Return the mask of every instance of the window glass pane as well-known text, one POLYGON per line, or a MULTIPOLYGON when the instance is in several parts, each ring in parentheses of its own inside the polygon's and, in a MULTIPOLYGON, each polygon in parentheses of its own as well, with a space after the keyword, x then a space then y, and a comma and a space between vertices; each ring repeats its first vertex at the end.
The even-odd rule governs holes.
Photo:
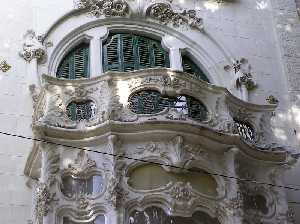
POLYGON ((84 178, 78 178, 70 176, 66 176, 62 177, 62 183, 61 188, 62 192, 66 197, 71 198, 79 198, 83 196, 95 196, 101 193, 103 189, 103 185, 104 181, 101 175, 92 175, 92 176, 84 178))

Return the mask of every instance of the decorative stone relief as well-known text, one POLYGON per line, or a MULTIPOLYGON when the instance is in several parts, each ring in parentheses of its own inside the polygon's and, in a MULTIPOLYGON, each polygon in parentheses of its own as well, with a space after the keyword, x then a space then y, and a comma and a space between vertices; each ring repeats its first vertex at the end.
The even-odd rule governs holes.
POLYGON ((11 67, 7 62, 6 60, 1 60, 0 63, 0 70, 5 73, 6 72, 8 72, 11 68, 11 67))
POLYGON ((196 10, 190 10, 174 9, 170 3, 162 2, 158 2, 160 3, 155 3, 151 5, 147 8, 146 15, 157 20, 164 25, 171 24, 176 27, 180 26, 185 24, 191 27, 199 30, 203 30, 203 21, 202 19, 198 17, 196 10))
POLYGON ((125 16, 129 14, 129 6, 127 2, 123 0, 79 0, 75 2, 75 6, 79 9, 84 9, 88 10, 89 14, 96 17, 104 16, 106 17, 125 16))
POLYGON ((108 182, 107 190, 106 195, 106 200, 109 204, 115 208, 119 208, 124 202, 127 197, 128 197, 129 193, 129 192, 124 189, 121 185, 120 180, 120 178, 112 176, 111 176, 108 182))
POLYGON ((243 200, 242 196, 240 192, 237 192, 237 193, 236 197, 230 198, 226 198, 221 202, 217 205, 217 213, 221 213, 221 211, 225 211, 230 214, 236 216, 242 216, 243 214, 243 200))
POLYGON ((76 88, 71 88, 66 90, 65 93, 67 95, 72 97, 83 98, 87 97, 87 96, 92 94, 99 90, 97 87, 91 88, 85 88, 87 89, 80 87, 74 87, 76 88))
POLYGON ((47 47, 43 46, 41 38, 39 38, 33 30, 29 30, 24 36, 24 42, 22 51, 19 54, 25 61, 30 63, 32 60, 33 59, 35 58, 40 61, 46 58, 46 48, 47 47))
POLYGON ((248 91, 250 91, 256 88, 257 86, 256 82, 253 79, 251 72, 251 66, 245 58, 243 58, 239 60, 234 60, 233 64, 224 66, 225 71, 231 71, 229 70, 233 69, 235 76, 235 87, 240 90, 241 94, 241 98, 245 101, 248 101, 248 91))
POLYGON ((57 94, 50 96, 48 104, 49 105, 48 110, 45 115, 40 122, 53 126, 60 127, 76 127, 76 122, 70 120, 67 116, 66 111, 66 107, 63 102, 61 95, 57 94))
POLYGON ((40 91, 39 91, 37 86, 34 84, 33 84, 29 86, 29 90, 31 94, 32 99, 34 104, 34 108, 37 103, 39 99, 40 91))
POLYGON ((35 217, 38 224, 42 224, 43 222, 43 217, 48 215, 49 212, 52 212, 53 207, 53 203, 58 201, 58 200, 55 193, 50 193, 49 187, 44 183, 38 183, 38 185, 36 189, 36 194, 34 212, 36 217, 35 217))
POLYGON ((87 208, 90 204, 89 200, 88 200, 85 198, 80 198, 77 202, 77 208, 81 210, 83 210, 87 208))
POLYGON ((168 193, 173 199, 178 201, 181 202, 189 202, 192 198, 196 196, 193 192, 192 189, 191 185, 189 183, 177 182, 179 183, 175 183, 168 193))
POLYGON ((193 159, 193 156, 185 149, 184 145, 184 141, 182 136, 177 136, 172 140, 173 148, 173 153, 171 153, 171 159, 174 165, 180 167, 184 168, 184 167, 187 163, 193 159))
POLYGON ((77 155, 77 157, 74 162, 73 164, 69 164, 67 168, 63 170, 63 173, 69 173, 73 175, 78 177, 83 176, 85 176, 87 172, 88 172, 92 169, 96 168, 96 161, 89 158, 88 154, 83 150, 81 150, 77 155))
POLYGON ((184 9, 177 7, 175 8, 171 1, 167 1, 155 2, 149 5, 145 4, 147 8, 138 9, 137 12, 130 9, 129 4, 126 0, 76 0, 75 5, 76 9, 82 9, 87 10, 90 15, 97 17, 97 18, 101 16, 108 17, 116 17, 127 16, 131 14, 142 15, 146 12, 145 16, 157 20, 161 23, 165 25, 170 24, 176 27, 178 27, 182 25, 186 25, 192 28, 202 31, 203 29, 203 23, 202 19, 197 15, 197 11, 193 9, 184 9))
POLYGON ((57 179, 57 175, 60 169, 60 155, 57 150, 57 146, 55 145, 50 145, 52 146, 47 146, 49 147, 46 154, 47 154, 47 161, 44 168, 46 175, 46 180, 49 187, 50 187, 55 183, 57 179))
POLYGON ((266 100, 268 103, 273 104, 278 104, 279 102, 279 101, 275 96, 271 95, 267 97, 266 100))

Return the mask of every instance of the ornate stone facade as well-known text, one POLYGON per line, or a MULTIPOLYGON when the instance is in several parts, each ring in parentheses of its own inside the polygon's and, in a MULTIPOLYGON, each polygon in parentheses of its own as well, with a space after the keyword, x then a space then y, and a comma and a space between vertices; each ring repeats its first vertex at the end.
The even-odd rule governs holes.
MULTIPOLYGON (((7 201, 0 204, 1 215, 4 223, 18 224, 17 219, 24 221, 26 216, 31 224, 103 224, 143 224, 154 218, 136 214, 146 214, 150 208, 165 213, 166 220, 191 220, 196 218, 208 224, 296 223, 298 212, 293 210, 283 187, 286 169, 292 167, 299 157, 297 148, 290 147, 288 143, 297 142, 299 121, 298 72, 299 68, 298 29, 294 0, 255 1, 251 0, 232 1, 228 0, 197 1, 103 0, 76 0, 74 9, 72 2, 54 0, 50 2, 32 3, 33 9, 20 7, 18 24, 23 24, 10 34, 10 29, 0 38, 3 55, 12 67, 3 61, 0 65, 0 71, 10 73, 0 77, 3 85, 0 89, 2 104, 0 115, 2 131, 12 132, 13 140, 0 139, 11 144, 3 145, 1 173, 0 178, 4 179, 0 197, 7 201), (111 34, 133 34, 155 40, 168 55, 169 64, 163 68, 147 68, 127 72, 115 71, 105 72, 103 59, 105 52, 102 44, 109 40, 111 34), (79 73, 86 69, 89 74, 84 78, 72 79, 56 78, 56 72, 66 57, 82 43, 89 47, 86 57, 88 67, 78 69, 79 73), (137 113, 130 105, 132 96, 141 91, 155 91, 164 101, 160 109, 154 113, 137 113), (72 105, 79 105, 83 102, 92 102, 92 115, 87 118, 70 119, 72 105), (210 83, 198 79, 186 68, 185 57, 191 60, 206 75, 210 83), (26 180, 33 193, 33 204, 27 194, 30 190, 25 186, 23 174, 12 175, 27 158, 25 170, 26 180), (206 109, 204 119, 195 119, 190 112, 192 105, 200 112, 199 105, 206 109), (46 33, 40 37, 31 29, 22 39, 23 32, 32 26, 36 31, 46 33), (31 20, 22 14, 27 10, 36 13, 31 20), (35 143, 26 145, 23 141, 31 139, 31 135, 35 143), (20 57, 14 58, 21 47, 20 57), (65 15, 57 21, 57 14, 65 15), (23 136, 21 142, 14 140, 23 136), (288 82, 285 86, 285 72, 288 82), (291 102, 285 98, 289 94, 291 102), (23 150, 32 147, 30 152, 23 150), (32 206, 32 218, 29 210, 32 206)), ((83 60, 77 51, 66 70, 74 70, 72 63, 83 60)), ((14 18, 10 8, 19 8, 12 5, 3 18, 3 24, 14 18)), ((83 113, 83 107, 79 106, 74 113, 83 113)), ((127 52, 121 50, 116 54, 124 54, 128 58, 127 52)), ((135 55, 143 50, 136 48, 135 55)))

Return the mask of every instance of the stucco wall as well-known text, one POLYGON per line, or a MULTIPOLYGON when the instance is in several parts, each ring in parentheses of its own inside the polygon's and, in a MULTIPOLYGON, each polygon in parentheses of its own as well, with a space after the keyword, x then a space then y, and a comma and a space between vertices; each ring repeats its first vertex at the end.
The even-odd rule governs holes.
MULTIPOLYGON (((300 119, 296 116, 300 116, 299 78, 294 78, 300 75, 300 51, 299 47, 300 34, 299 21, 295 16, 296 9, 294 0, 288 0, 286 6, 278 5, 279 0, 272 0, 273 4, 266 0, 255 1, 251 0, 241 0, 219 5, 197 0, 195 2, 182 0, 177 2, 198 8, 203 19, 207 35, 209 35, 226 50, 226 54, 238 60, 242 57, 247 59, 252 68, 252 74, 258 85, 257 89, 250 93, 250 101, 259 104, 267 103, 265 99, 270 95, 276 96, 280 102, 276 116, 274 120, 275 132, 279 140, 282 140, 284 144, 291 143, 299 147, 300 119), (290 36, 287 41, 281 38, 283 34, 277 31, 283 26, 290 36), (294 55, 288 55, 284 51, 286 45, 284 41, 289 43, 294 55), (285 20, 279 19, 285 16, 285 20), (287 60, 294 63, 286 63, 287 60), (290 71, 291 75, 286 75, 290 71)), ((22 47, 23 41, 23 36, 27 30, 32 29, 38 34, 44 34, 50 26, 62 16, 73 9, 73 0, 54 0, 50 1, 30 0, 5 1, 1 4, 0 13, 2 17, 0 23, 0 59, 5 59, 12 67, 7 73, 0 72, 0 131, 29 136, 33 135, 31 130, 32 102, 28 88, 34 75, 28 72, 28 64, 18 54, 22 47)), ((22 139, 0 135, 0 215, 2 223, 21 224, 30 219, 31 205, 31 191, 26 185, 26 178, 23 173, 27 156, 32 146, 32 142, 22 139)), ((293 179, 287 178, 287 183, 300 184, 297 171, 293 171, 292 175, 293 179)), ((218 65, 221 69, 226 65, 224 61, 219 61, 218 65)), ((293 202, 296 198, 291 193, 293 202)))

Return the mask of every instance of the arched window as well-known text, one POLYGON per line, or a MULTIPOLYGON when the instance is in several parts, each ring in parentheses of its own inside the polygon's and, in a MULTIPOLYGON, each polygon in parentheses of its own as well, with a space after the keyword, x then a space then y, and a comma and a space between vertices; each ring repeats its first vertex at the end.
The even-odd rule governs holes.
POLYGON ((182 61, 183 71, 192 75, 199 79, 200 79, 209 83, 210 82, 206 75, 204 73, 189 57, 185 55, 182 56, 182 61))
POLYGON ((142 69, 158 67, 169 67, 169 58, 168 53, 162 47, 159 41, 147 37, 131 34, 127 34, 113 34, 108 37, 106 41, 103 45, 103 59, 104 71, 117 71, 124 72, 142 69))
POLYGON ((87 120, 91 119, 95 114, 96 112, 96 106, 94 102, 90 100, 84 100, 86 101, 75 102, 77 101, 72 101, 67 107, 67 114, 70 119, 74 121, 87 120))
POLYGON ((60 64, 57 71, 56 75, 58 78, 73 79, 84 78, 88 78, 89 76, 89 44, 85 43, 82 43, 69 52, 63 59, 60 64))
POLYGON ((61 190, 62 192, 66 197, 76 199, 87 196, 95 196, 101 193, 103 189, 103 184, 104 180, 103 180, 102 176, 98 175, 84 176, 77 177, 70 175, 65 175, 62 177, 61 190))
POLYGON ((193 97, 185 95, 181 95, 174 97, 162 97, 158 91, 152 90, 144 90, 135 93, 130 96, 129 100, 129 106, 130 110, 137 114, 153 114, 158 113, 162 111, 166 108, 173 108, 180 112, 184 113, 188 117, 199 121, 203 121, 207 119, 208 113, 207 109, 203 103, 193 97))

